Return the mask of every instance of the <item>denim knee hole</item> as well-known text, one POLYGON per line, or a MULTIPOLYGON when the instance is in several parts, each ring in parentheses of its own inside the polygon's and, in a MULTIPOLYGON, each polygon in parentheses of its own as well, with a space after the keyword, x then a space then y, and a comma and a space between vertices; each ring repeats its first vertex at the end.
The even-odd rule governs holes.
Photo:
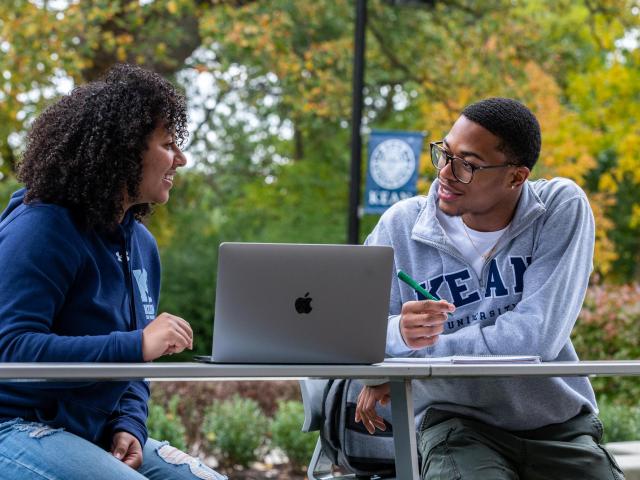
POLYGON ((34 422, 29 422, 27 423, 16 423, 11 427, 17 430, 23 432, 29 432, 29 437, 32 438, 39 439, 52 434, 63 431, 63 428, 53 428, 43 424, 34 422))
POLYGON ((156 453, 166 462, 175 466, 187 464, 192 474, 197 477, 204 480, 222 480, 226 478, 222 475, 218 474, 202 464, 199 460, 191 456, 172 446, 168 442, 164 442, 157 448, 156 453))

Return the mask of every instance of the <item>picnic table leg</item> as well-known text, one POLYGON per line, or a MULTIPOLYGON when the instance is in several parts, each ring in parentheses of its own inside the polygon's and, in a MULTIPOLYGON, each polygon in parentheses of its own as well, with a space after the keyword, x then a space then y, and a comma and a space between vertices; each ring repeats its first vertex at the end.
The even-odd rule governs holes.
POLYGON ((419 480, 418 459, 411 380, 409 379, 399 379, 390 381, 391 393, 391 405, 394 437, 396 476, 397 480, 419 480))

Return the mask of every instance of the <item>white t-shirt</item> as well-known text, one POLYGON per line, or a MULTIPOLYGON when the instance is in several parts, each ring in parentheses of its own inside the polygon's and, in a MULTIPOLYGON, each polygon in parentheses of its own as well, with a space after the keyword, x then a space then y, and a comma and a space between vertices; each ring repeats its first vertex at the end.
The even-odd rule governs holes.
POLYGON ((461 216, 448 216, 438 208, 436 216, 449 239, 462 255, 472 266, 478 277, 480 277, 483 265, 485 260, 482 256, 488 254, 506 230, 508 226, 501 230, 490 232, 482 232, 474 230, 467 226, 465 231, 465 227, 461 216))

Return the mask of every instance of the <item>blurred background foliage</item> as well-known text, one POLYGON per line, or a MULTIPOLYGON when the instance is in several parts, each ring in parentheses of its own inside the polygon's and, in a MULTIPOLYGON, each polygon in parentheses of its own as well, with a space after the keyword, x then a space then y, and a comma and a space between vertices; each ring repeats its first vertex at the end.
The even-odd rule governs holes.
MULTIPOLYGON (((209 352, 214 299, 217 246, 222 241, 345 243, 346 237, 349 170, 349 131, 354 14, 354 0, 297 1, 293 0, 14 0, 0 3, 0 207, 18 185, 14 176, 28 126, 43 108, 77 84, 96 79, 116 62, 138 63, 165 75, 186 92, 190 110, 189 166, 177 177, 170 204, 157 207, 149 223, 160 245, 164 268, 161 308, 183 316, 195 327, 197 353, 209 352)), ((634 284, 640 277, 640 133, 637 124, 640 114, 640 7, 631 0, 485 0, 437 0, 420 8, 395 6, 384 0, 369 0, 368 9, 364 134, 371 128, 427 131, 429 139, 441 139, 467 103, 492 95, 515 97, 532 107, 543 128, 543 151, 533 177, 565 176, 573 179, 587 191, 597 219, 595 274, 589 294, 615 298, 619 287, 607 285, 634 284)), ((586 358, 611 358, 623 351, 615 341, 609 352, 592 320, 584 324, 585 340, 577 346, 586 358)), ((626 303, 618 305, 632 320, 616 312, 621 342, 628 327, 639 324, 640 315, 626 303)), ((435 174, 424 160, 420 189, 425 194, 435 174)), ((363 218, 361 240, 370 231, 378 217, 363 218)), ((603 308, 588 298, 587 310, 603 308)), ((625 348, 623 356, 640 354, 625 348)))

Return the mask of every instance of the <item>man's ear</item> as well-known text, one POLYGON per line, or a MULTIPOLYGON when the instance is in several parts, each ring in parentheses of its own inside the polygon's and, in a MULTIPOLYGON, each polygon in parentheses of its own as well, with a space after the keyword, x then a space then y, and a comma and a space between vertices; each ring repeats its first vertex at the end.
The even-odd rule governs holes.
POLYGON ((526 181, 529 177, 531 172, 529 168, 525 166, 517 166, 513 172, 511 178, 511 182, 512 188, 516 188, 522 186, 526 181))

